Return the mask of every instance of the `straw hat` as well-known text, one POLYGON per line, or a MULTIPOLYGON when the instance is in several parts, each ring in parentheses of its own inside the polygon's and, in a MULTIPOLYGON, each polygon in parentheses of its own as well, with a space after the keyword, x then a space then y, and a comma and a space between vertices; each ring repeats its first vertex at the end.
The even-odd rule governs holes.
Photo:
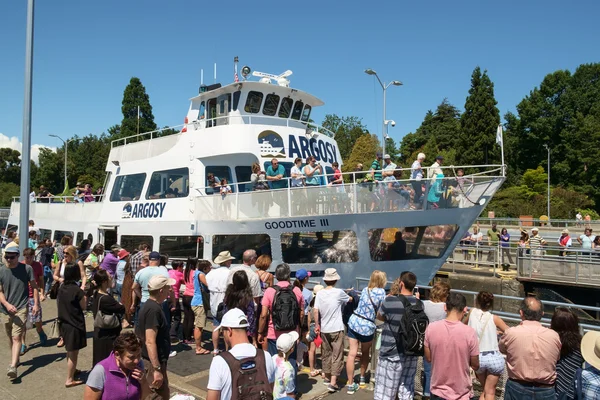
POLYGON ((216 264, 220 264, 230 260, 234 260, 235 258, 231 256, 230 252, 228 251, 221 251, 218 256, 214 259, 214 263, 216 264))
POLYGON ((564 229, 563 231, 562 229, 562 234, 569 234, 569 230, 568 229, 564 229))
POLYGON ((600 369, 600 332, 590 331, 583 336, 581 344, 581 352, 584 359, 588 364, 592 365, 595 369, 600 369))
POLYGON ((324 286, 319 284, 317 285, 315 285, 313 289, 313 294, 316 295, 320 290, 324 289, 324 286))

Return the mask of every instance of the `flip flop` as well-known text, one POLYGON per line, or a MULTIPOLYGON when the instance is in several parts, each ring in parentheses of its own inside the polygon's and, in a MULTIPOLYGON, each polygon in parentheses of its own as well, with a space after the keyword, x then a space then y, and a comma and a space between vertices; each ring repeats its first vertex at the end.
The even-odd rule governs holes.
POLYGON ((316 377, 321 374, 321 370, 316 369, 318 370, 313 370, 310 372, 310 376, 312 377, 316 377))
POLYGON ((77 381, 74 381, 69 384, 65 384, 66 389, 67 388, 70 388, 84 384, 84 382, 79 380, 75 380, 77 381))
POLYGON ((207 355, 212 353, 208 350, 201 348, 200 350, 196 350, 195 354, 198 355, 207 355))

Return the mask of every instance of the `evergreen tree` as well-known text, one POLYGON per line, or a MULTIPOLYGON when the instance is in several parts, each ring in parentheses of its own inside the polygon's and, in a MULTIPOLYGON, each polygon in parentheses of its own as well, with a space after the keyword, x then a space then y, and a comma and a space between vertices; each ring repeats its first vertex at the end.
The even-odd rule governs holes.
POLYGON ((456 148, 460 163, 465 165, 491 164, 500 162, 500 148, 495 142, 497 128, 500 122, 499 110, 494 95, 494 86, 485 70, 482 75, 479 65, 472 72, 470 91, 465 103, 465 110, 461 118, 461 133, 456 148))
POLYGON ((362 163, 364 172, 369 169, 373 160, 374 160, 377 152, 381 149, 380 143, 376 135, 368 134, 362 134, 356 141, 352 149, 352 151, 344 167, 344 172, 354 171, 357 164, 362 163))
POLYGON ((353 116, 340 117, 334 114, 327 114, 322 124, 322 126, 331 131, 335 134, 334 138, 336 141, 344 164, 347 161, 358 138, 369 132, 363 124, 361 118, 353 116))
MULTIPOLYGON (((139 78, 133 76, 124 91, 122 103, 122 109, 123 119, 120 128, 117 133, 118 137, 124 137, 138 134, 138 105, 139 107, 139 133, 143 133, 153 131, 157 129, 152 111, 152 107, 150 103, 149 96, 139 78)), ((150 135, 144 135, 143 139, 147 139, 150 135)))

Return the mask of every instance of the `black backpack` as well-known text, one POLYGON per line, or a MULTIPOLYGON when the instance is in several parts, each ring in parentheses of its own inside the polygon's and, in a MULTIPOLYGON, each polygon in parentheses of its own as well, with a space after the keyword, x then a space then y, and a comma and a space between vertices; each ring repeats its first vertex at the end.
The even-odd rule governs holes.
POLYGON ((282 288, 277 285, 274 288, 276 292, 274 298, 272 309, 272 319, 275 330, 282 331, 288 331, 296 329, 300 321, 300 309, 297 298, 294 292, 291 284, 286 287, 282 288))
POLYGON ((425 313, 423 303, 417 298, 414 306, 404 295, 398 295, 398 298, 402 301, 404 308, 404 313, 401 322, 401 330, 399 333, 399 338, 400 338, 404 355, 424 356, 424 346, 425 332, 429 322, 427 315, 425 313))
POLYGON ((220 355, 226 362, 231 372, 232 392, 231 400, 273 400, 273 391, 272 386, 269 382, 266 369, 265 352, 261 349, 256 349, 256 356, 238 360, 232 354, 228 352, 221 353, 220 355))

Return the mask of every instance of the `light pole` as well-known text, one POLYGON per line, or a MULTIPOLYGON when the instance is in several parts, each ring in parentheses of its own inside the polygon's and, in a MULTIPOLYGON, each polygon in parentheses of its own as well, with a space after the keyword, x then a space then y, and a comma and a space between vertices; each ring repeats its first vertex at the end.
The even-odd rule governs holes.
POLYGON ((364 72, 369 75, 374 75, 377 79, 381 86, 383 90, 383 116, 382 139, 382 153, 385 154, 385 148, 386 144, 385 143, 387 136, 387 124, 388 122, 386 118, 386 92, 388 87, 392 85, 399 86, 403 85, 403 83, 399 81, 395 80, 387 83, 381 81, 375 70, 370 69, 366 69, 364 72))
POLYGON ((57 135, 53 134, 51 134, 48 136, 60 139, 63 143, 65 147, 64 166, 64 177, 65 187, 66 189, 67 181, 67 158, 68 146, 68 142, 73 140, 75 139, 70 139, 66 141, 57 135))
POLYGON ((548 223, 550 226, 550 156, 551 150, 547 143, 543 145, 547 150, 548 157, 547 160, 547 211, 548 223))

